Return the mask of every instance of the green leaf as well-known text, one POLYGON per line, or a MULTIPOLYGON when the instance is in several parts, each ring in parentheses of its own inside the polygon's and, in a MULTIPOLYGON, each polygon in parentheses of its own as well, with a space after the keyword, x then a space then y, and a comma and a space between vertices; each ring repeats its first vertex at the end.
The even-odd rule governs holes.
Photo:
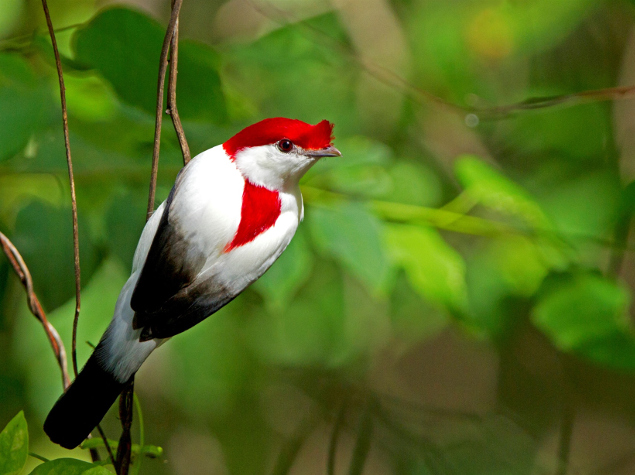
POLYGON ((484 242, 475 252, 471 252, 467 260, 467 278, 469 306, 469 322, 480 331, 485 333, 490 339, 500 341, 510 336, 510 332, 516 328, 519 320, 519 314, 524 313, 528 300, 535 296, 546 276, 551 272, 568 268, 570 263, 558 247, 552 247, 548 241, 512 234, 505 234, 484 242))
MULTIPOLYGON (((74 264, 72 242, 72 222, 70 208, 65 207, 61 208, 51 206, 35 200, 21 209, 17 217, 14 234, 10 237, 21 253, 32 275, 36 293, 47 311, 52 311, 74 296, 75 289, 74 264), (46 240, 40 237, 46 235, 46 240)), ((87 221, 80 211, 79 218, 80 256, 83 284, 88 283, 99 263, 101 258, 88 230, 87 221)))
POLYGON ((105 220, 108 231, 107 235, 110 252, 117 256, 126 269, 131 266, 138 241, 144 226, 143 216, 144 216, 147 208, 145 196, 138 193, 132 193, 128 191, 124 194, 115 196, 105 214, 105 220))
POLYGON ((465 279, 465 264, 461 255, 446 243, 434 229, 408 225, 388 225, 386 229, 386 240, 390 255, 394 263, 404 269, 409 280, 414 289, 427 300, 443 305, 454 311, 461 311, 465 309, 467 302, 467 291, 465 279))
POLYGON ((24 3, 20 0, 5 0, 0 3, 0 37, 4 38, 14 28, 25 8, 24 3))
POLYGON ((112 475, 112 473, 103 467, 98 465, 72 458, 61 458, 47 462, 46 462, 36 467, 31 473, 31 475, 81 475, 85 474, 92 475, 112 475))
POLYGON ((533 311, 532 319, 535 325, 549 337, 560 350, 573 353, 602 365, 621 370, 635 370, 635 329, 629 319, 628 312, 630 297, 628 290, 623 286, 596 274, 588 273, 570 274, 549 277, 541 290, 538 302, 533 311))
POLYGON ((0 434, 0 475, 10 475, 17 474, 22 470, 26 463, 28 455, 28 447, 29 443, 27 423, 23 411, 20 411, 5 427, 0 434))
POLYGON ((342 158, 337 158, 321 160, 311 169, 307 175, 312 178, 316 175, 326 174, 329 172, 334 172, 338 173, 349 168, 356 168, 362 166, 375 166, 386 167, 390 165, 394 159, 392 150, 384 144, 375 140, 372 140, 364 136, 354 136, 337 141, 337 147, 342 153, 342 158))
POLYGON ((98 70, 113 86, 115 90, 122 99, 151 113, 156 108, 156 84, 158 73, 159 58, 163 36, 160 25, 155 21, 138 12, 121 8, 112 8, 99 13, 86 27, 78 29, 74 37, 76 59, 98 70))
POLYGON ((491 241, 488 247, 486 257, 494 267, 506 284, 510 293, 518 296, 529 297, 537 291, 542 281, 548 273, 550 266, 564 265, 564 261, 558 261, 554 253, 548 255, 548 249, 543 249, 539 243, 525 237, 516 235, 505 235, 491 241))
MULTIPOLYGON (((496 98, 502 103, 514 101, 514 93, 526 98, 526 85, 518 81, 510 81, 509 87, 503 88, 492 77, 502 78, 517 70, 530 52, 550 50, 563 38, 569 36, 576 27, 598 4, 592 0, 564 0, 557 3, 550 3, 546 0, 537 0, 530 2, 462 2, 458 3, 436 2, 403 2, 399 9, 407 8, 407 13, 403 14, 403 28, 411 46, 413 58, 419 58, 414 64, 419 78, 425 78, 421 86, 427 90, 435 90, 453 102, 466 103, 472 93, 497 103, 496 98), (487 75, 482 70, 486 64, 487 75)), ((579 68, 580 61, 577 57, 558 57, 558 64, 574 64, 579 68)), ((567 123, 556 123, 556 130, 566 127, 567 123)), ((539 77, 558 67, 546 69, 539 77)), ((595 75, 600 74, 601 68, 595 67, 595 75)))
POLYGON ((108 470, 102 466, 95 466, 83 472, 82 471, 82 475, 112 475, 112 472, 108 470))
MULTIPOLYGON (((32 47, 39 52, 39 53, 53 70, 56 68, 56 62, 55 55, 48 32, 43 31, 39 34, 34 34, 32 41, 32 47)), ((73 71, 83 72, 89 69, 86 65, 76 61, 62 52, 64 48, 60 48, 59 52, 60 56, 60 60, 64 73, 64 78, 65 82, 70 75, 66 73, 73 71)))
POLYGON ((303 182, 315 187, 328 189, 354 195, 375 198, 385 195, 390 191, 392 183, 387 169, 394 160, 391 149, 383 143, 360 136, 356 136, 337 141, 337 146, 344 158, 321 160, 312 168, 303 182))
MULTIPOLYGON (((85 27, 78 30, 74 37, 76 60, 97 70, 110 82, 121 99, 150 113, 155 114, 159 58, 165 32, 165 28, 151 18, 139 12, 124 8, 111 8, 101 12, 85 27)), ((218 72, 219 62, 218 54, 206 45, 184 40, 179 47, 179 72, 177 85, 178 107, 183 120, 200 119, 222 124, 228 118, 218 72)))
POLYGON ((192 120, 196 119, 209 121, 215 124, 223 124, 227 122, 228 118, 224 95, 221 86, 221 80, 218 72, 220 65, 220 56, 206 44, 186 40, 179 43, 179 71, 177 85, 178 109, 182 118, 186 120, 192 120))
POLYGON ((455 173, 457 178, 466 190, 472 197, 483 205, 497 211, 521 218, 531 225, 537 227, 546 227, 548 223, 545 216, 540 207, 525 190, 477 157, 469 155, 464 155, 458 159, 455 165, 455 173))
POLYGON ((385 166, 367 163, 354 166, 343 166, 333 170, 330 174, 326 188, 346 194, 371 198, 378 198, 387 195, 392 187, 392 180, 385 166))
MULTIPOLYGON (((358 109, 355 92, 359 85, 359 72, 356 67, 351 67, 350 59, 345 55, 335 54, 328 42, 316 41, 294 24, 287 24, 250 43, 241 43, 234 46, 227 56, 228 65, 227 70, 231 72, 232 83, 237 89, 254 103, 257 109, 267 111, 270 116, 294 117, 313 123, 323 119, 327 119, 337 124, 335 134, 342 135, 344 130, 358 130, 358 109)), ((344 44, 347 40, 347 32, 342 26, 337 14, 330 13, 308 19, 304 22, 307 28, 325 32, 332 38, 336 38, 344 44)))
POLYGON ((381 293, 385 291, 389 275, 390 265, 382 244, 382 224, 362 206, 355 204, 347 204, 334 209, 312 208, 307 214, 307 220, 314 242, 323 253, 329 254, 339 261, 345 269, 365 283, 374 293, 381 293))
POLYGON ((24 148, 32 135, 47 125, 46 117, 51 103, 51 99, 45 87, 36 77, 34 72, 26 61, 18 55, 0 53, 0 111, 0 161, 14 155, 24 148))
POLYGON ((337 145, 343 157, 330 160, 320 160, 312 169, 303 182, 311 186, 355 196, 417 205, 432 206, 440 204, 441 188, 439 180, 433 171, 414 161, 396 160, 391 149, 383 143, 363 137, 356 136, 348 139, 338 140, 337 145))
POLYGON ((402 160, 394 164, 389 170, 392 181, 392 185, 388 194, 382 198, 389 201, 424 206, 437 206, 441 204, 442 191, 440 181, 437 175, 430 169, 425 167, 419 163, 402 160))
POLYGON ((613 231, 616 210, 619 212, 621 186, 620 179, 614 171, 610 170, 595 171, 585 170, 585 173, 570 177, 566 176, 557 181, 557 186, 552 187, 544 196, 541 201, 544 208, 561 233, 568 235, 569 240, 576 237, 593 236, 601 236, 613 231))
POLYGON ((78 77, 70 74, 65 76, 66 95, 69 113, 73 116, 87 122, 98 122, 102 123, 115 117, 117 105, 118 101, 109 84, 103 79, 95 75, 78 77))

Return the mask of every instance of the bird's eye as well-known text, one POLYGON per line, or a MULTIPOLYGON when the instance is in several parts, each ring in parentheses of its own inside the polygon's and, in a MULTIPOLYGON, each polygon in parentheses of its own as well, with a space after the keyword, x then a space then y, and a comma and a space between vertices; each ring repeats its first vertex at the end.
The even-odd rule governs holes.
POLYGON ((290 152, 293 148, 293 144, 290 140, 286 139, 281 139, 277 144, 278 149, 282 152, 286 153, 290 152))

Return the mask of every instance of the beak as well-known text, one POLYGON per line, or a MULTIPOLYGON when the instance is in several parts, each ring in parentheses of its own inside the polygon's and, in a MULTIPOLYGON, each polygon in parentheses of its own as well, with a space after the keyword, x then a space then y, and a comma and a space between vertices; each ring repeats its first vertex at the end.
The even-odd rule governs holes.
POLYGON ((304 155, 315 158, 328 157, 338 157, 342 155, 338 149, 333 146, 330 146, 325 148, 316 150, 305 150, 304 155))

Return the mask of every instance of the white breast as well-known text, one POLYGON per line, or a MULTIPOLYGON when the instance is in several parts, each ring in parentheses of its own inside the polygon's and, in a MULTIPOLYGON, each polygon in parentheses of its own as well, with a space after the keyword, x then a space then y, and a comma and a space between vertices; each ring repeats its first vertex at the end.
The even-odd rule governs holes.
POLYGON ((210 259, 204 271, 209 275, 216 275, 226 286, 239 292, 262 275, 275 261, 289 244, 297 229, 300 219, 302 203, 291 193, 280 193, 281 205, 281 213, 274 226, 259 235, 253 240, 220 256, 214 260, 210 259))
POLYGON ((224 252, 226 245, 232 241, 240 223, 242 201, 245 179, 234 163, 228 157, 220 145, 196 157, 185 170, 177 185, 177 190, 169 213, 177 218, 181 230, 188 233, 187 238, 191 245, 207 251, 207 260, 199 275, 199 279, 217 278, 229 288, 239 292, 265 272, 288 245, 298 226, 302 203, 299 189, 289 192, 280 192, 281 212, 274 225, 251 241, 228 252, 224 252))
MULTIPOLYGON (((241 291, 264 273, 287 247, 297 228, 302 215, 302 199, 297 185, 288 192, 280 192, 281 213, 274 225, 251 241, 228 252, 224 252, 225 246, 232 241, 240 222, 244 178, 219 145, 195 157, 179 176, 175 193, 169 211, 178 226, 176 232, 180 232, 194 251, 206 250, 207 259, 197 279, 218 279, 229 289, 237 293, 241 291)), ((135 253, 132 275, 122 290, 117 303, 113 320, 102 338, 104 344, 100 351, 99 358, 103 365, 122 382, 127 380, 140 366, 153 350, 162 343, 161 339, 139 342, 140 330, 132 330, 133 311, 130 306, 131 296, 155 234, 164 208, 165 202, 157 210, 145 227, 135 253)))
POLYGON ((210 259, 220 255, 227 243, 231 241, 238 228, 240 221, 244 180, 235 165, 229 159, 220 145, 197 155, 183 171, 177 180, 176 191, 170 209, 170 223, 177 222, 179 231, 184 234, 191 245, 206 250, 210 259))

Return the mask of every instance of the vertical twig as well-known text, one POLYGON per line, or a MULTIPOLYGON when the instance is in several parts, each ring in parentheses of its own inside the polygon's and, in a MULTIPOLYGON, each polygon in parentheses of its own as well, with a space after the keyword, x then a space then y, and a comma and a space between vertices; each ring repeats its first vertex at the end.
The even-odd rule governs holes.
POLYGON ((296 432, 288 442, 282 448, 272 471, 272 475, 288 475, 299 452, 308 437, 317 424, 317 418, 310 416, 302 422, 296 432))
MULTIPOLYGON (((57 331, 47 319, 44 311, 34 291, 32 280, 30 272, 18 250, 4 234, 0 232, 0 246, 8 259, 18 277, 21 281, 26 290, 28 306, 31 312, 41 323, 52 347, 62 376, 62 381, 64 392, 70 385, 70 380, 67 368, 67 358, 64 345, 57 331)), ((99 455, 96 449, 91 449, 91 456, 94 462, 99 460, 99 455)), ((106 443, 106 439, 103 435, 104 443, 106 443)), ((114 464, 114 457, 110 459, 114 464)))
POLYGON ((52 347, 59 365, 62 377, 62 382, 64 390, 70 385, 70 380, 67 369, 67 359, 64 345, 57 331, 48 321, 40 303, 34 291, 32 280, 29 270, 19 252, 11 242, 4 234, 0 232, 0 246, 7 257, 15 272, 21 281, 26 290, 28 306, 31 312, 41 323, 52 347))
MULTIPOLYGON (((59 85, 62 113, 63 130, 71 196, 72 219, 75 284, 76 302, 73 322, 72 339, 72 363, 75 376, 78 374, 78 369, 76 349, 77 335, 77 330, 81 305, 81 273, 79 251, 78 222, 76 195, 70 145, 67 108, 62 66, 54 30, 48 7, 46 0, 42 0, 42 4, 53 49, 59 85)), ((114 459, 108 445, 106 436, 98 425, 100 434, 109 453, 111 461, 114 465, 114 459)), ((99 460, 99 455, 97 451, 91 449, 91 456, 94 461, 99 460)), ((67 373, 64 387, 65 389, 69 386, 67 373)), ((64 360, 64 365, 63 372, 66 372, 66 363, 64 360)))
POLYGON ((342 428, 346 414, 347 404, 347 400, 345 399, 342 404, 334 424, 329 443, 327 463, 327 475, 335 475, 335 467, 337 447, 342 428))
MULTIPOLYGON (((174 128, 176 132, 182 153, 184 166, 188 164, 191 158, 189 146, 185 136, 180 117, 178 111, 176 99, 176 90, 178 67, 178 45, 179 27, 178 16, 170 45, 170 67, 168 80, 167 113, 171 116, 174 128)), ((172 0, 172 6, 174 9, 175 0, 172 0)))
POLYGON ((110 460, 113 466, 116 468, 115 462, 115 458, 105 433, 102 428, 99 424, 96 427, 103 441, 110 460))
POLYGON ((572 439, 575 414, 571 401, 566 401, 563 410, 561 425, 559 448, 558 449, 558 464, 557 475, 566 475, 568 471, 572 439))
POLYGON ((154 207, 160 146, 160 137, 162 124, 164 85, 167 68, 167 63, 168 51, 176 25, 183 0, 175 0, 161 51, 157 91, 157 103, 155 121, 155 126, 154 143, 152 165, 147 214, 147 220, 153 214, 154 207))
POLYGON ((46 0, 42 0, 42 4, 53 48, 58 77, 61 101, 64 137, 70 187, 72 212, 74 261, 76 292, 76 299, 75 314, 73 322, 72 347, 72 362, 75 375, 78 374, 76 351, 76 344, 77 328, 81 303, 80 289, 81 291, 80 276, 79 245, 78 236, 78 226, 77 209, 75 187, 69 137, 68 119, 64 81, 61 62, 55 35, 46 0))
POLYGON ((560 438, 558 450, 558 467, 556 471, 556 475, 566 475, 568 471, 575 418, 575 410, 571 390, 568 383, 565 383, 563 402, 562 411, 563 409, 560 431, 560 438))
POLYGON ((561 355, 560 362, 562 370, 562 416, 560 428, 560 436, 557 459, 558 465, 555 471, 556 475, 566 475, 569 470, 571 448, 576 413, 573 383, 570 376, 569 365, 564 355, 561 355))
MULTIPOLYGON (((157 90, 157 105, 156 109, 154 142, 151 175, 146 220, 150 218, 154 210, 157 177, 160 148, 160 138, 162 125, 164 85, 168 59, 168 51, 170 50, 172 65, 170 69, 168 92, 168 106, 181 146, 184 157, 184 165, 189 161, 189 151, 176 106, 176 83, 178 52, 177 48, 178 38, 177 30, 178 26, 178 18, 183 0, 173 0, 171 16, 161 50, 157 90)), ((128 475, 131 453, 131 439, 130 432, 133 416, 134 384, 134 374, 120 397, 120 416, 123 430, 119 442, 117 453, 116 468, 119 475, 128 475)))
POLYGON ((117 449, 115 469, 118 475, 128 475, 131 458, 131 429, 133 418, 133 406, 132 402, 134 397, 134 374, 119 397, 119 412, 122 430, 117 449))
POLYGON ((119 475, 128 475, 131 458, 131 432, 134 392, 134 378, 133 376, 119 398, 120 404, 119 409, 119 413, 122 425, 122 431, 117 450, 116 464, 115 467, 119 475))
POLYGON ((625 257, 625 251, 628 246, 629 237, 631 225, 635 211, 635 207, 632 203, 632 198, 635 197, 635 182, 631 182, 622 192, 622 201, 619 208, 619 212, 614 229, 614 245, 612 248, 607 271, 607 275, 612 278, 618 278, 622 270, 625 257))
POLYGON ((133 475, 139 475, 140 471, 141 464, 143 459, 142 452, 145 446, 145 431, 142 411, 141 404, 137 395, 133 393, 133 400, 137 413, 139 429, 139 443, 140 451, 138 461, 134 468, 133 475))
POLYGON ((374 405, 369 401, 362 413, 358 429, 357 439, 353 450, 353 454, 349 470, 349 475, 361 475, 363 471, 371 446, 373 427, 373 414, 372 414, 374 405))

